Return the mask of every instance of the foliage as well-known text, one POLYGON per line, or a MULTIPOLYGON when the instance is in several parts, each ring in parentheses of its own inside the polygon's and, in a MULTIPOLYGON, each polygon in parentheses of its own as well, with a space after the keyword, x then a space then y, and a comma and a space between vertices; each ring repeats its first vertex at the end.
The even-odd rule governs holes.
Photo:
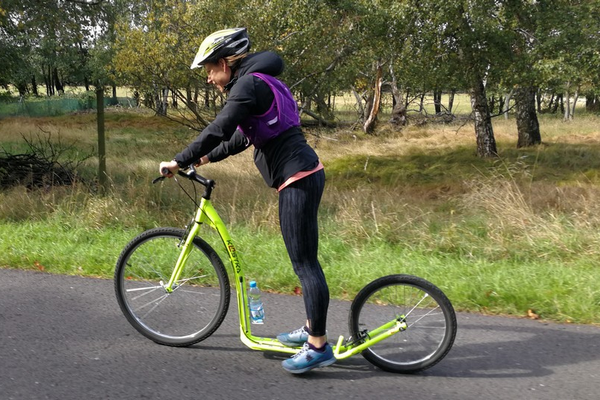
POLYGON ((288 63, 284 77, 290 87, 306 100, 316 99, 321 105, 324 94, 337 90, 336 83, 340 81, 333 72, 337 65, 348 59, 354 47, 351 32, 354 28, 352 19, 341 10, 332 8, 324 2, 308 1, 299 1, 292 8, 287 1, 277 0, 266 3, 258 1, 247 2, 240 8, 237 3, 229 1, 190 3, 170 0, 166 0, 125 18, 118 27, 120 39, 117 44, 116 67, 126 80, 149 97, 166 87, 195 114, 188 123, 203 126, 206 122, 198 108, 198 94, 203 95, 202 104, 208 104, 217 94, 206 88, 203 70, 190 72, 189 66, 202 39, 213 31, 230 26, 245 26, 250 30, 253 50, 258 51, 271 49, 279 52, 288 63), (237 13, 231 13, 230 9, 237 9, 237 13))
POLYGON ((0 82, 9 83, 15 86, 21 96, 30 93, 38 95, 38 84, 45 83, 47 96, 63 93, 65 85, 86 85, 86 90, 90 83, 98 84, 99 80, 106 79, 106 75, 103 71, 108 59, 97 55, 103 53, 110 53, 110 43, 105 40, 114 22, 114 16, 118 11, 121 0, 95 2, 48 0, 5 0, 0 11, 0 44, 3 64, 9 66, 0 82))
POLYGON ((582 93, 597 99, 600 66, 598 25, 600 9, 599 0, 542 2, 530 1, 452 0, 441 3, 433 1, 297 0, 248 1, 243 4, 229 0, 196 2, 176 0, 140 1, 110 0, 88 3, 72 0, 5 0, 0 9, 0 85, 13 88, 21 94, 37 93, 37 84, 45 83, 48 95, 60 93, 66 85, 132 85, 146 105, 169 117, 174 116, 196 130, 206 125, 224 100, 218 92, 206 87, 203 71, 190 71, 188 67, 202 39, 212 31, 233 26, 248 27, 256 51, 273 49, 282 55, 287 65, 283 78, 296 93, 303 111, 321 121, 333 121, 337 118, 332 112, 332 95, 356 92, 355 119, 367 115, 377 69, 383 67, 383 89, 398 90, 392 102, 406 102, 405 107, 424 112, 421 102, 425 93, 467 92, 484 80, 486 93, 502 97, 516 87, 539 87, 541 94, 575 97, 582 93))
POLYGON ((515 2, 473 1, 452 0, 443 3, 427 1, 390 2, 357 0, 297 0, 292 3, 281 0, 266 2, 250 1, 240 5, 229 0, 196 2, 167 0, 149 2, 116 0, 91 3, 65 0, 24 1, 6 0, 0 9, 0 46, 4 68, 1 82, 23 88, 35 75, 41 82, 43 67, 57 67, 65 83, 80 84, 85 80, 94 81, 102 69, 109 73, 105 77, 136 86, 166 84, 183 90, 190 85, 203 90, 202 78, 189 72, 188 67, 201 40, 210 32, 229 26, 248 26, 256 50, 273 49, 280 52, 288 62, 286 81, 305 97, 323 98, 323 93, 334 93, 363 85, 370 80, 372 63, 378 60, 393 64, 404 86, 427 91, 439 87, 445 90, 466 88, 466 77, 475 70, 483 70, 490 86, 501 84, 506 88, 530 75, 539 84, 553 80, 597 82, 598 1, 515 2))

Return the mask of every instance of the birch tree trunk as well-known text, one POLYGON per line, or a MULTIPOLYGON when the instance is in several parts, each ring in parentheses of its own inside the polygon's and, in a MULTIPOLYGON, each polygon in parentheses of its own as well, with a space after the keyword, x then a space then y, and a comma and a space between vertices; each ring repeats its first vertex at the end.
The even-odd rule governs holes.
POLYGON ((442 110, 441 109, 441 105, 442 91, 438 89, 435 89, 433 93, 434 99, 434 104, 435 114, 437 115, 441 114, 442 110))
POLYGON ((456 90, 452 89, 449 95, 448 106, 448 112, 452 114, 453 107, 456 90))
POLYGON ((364 124, 363 129, 365 133, 370 134, 373 132, 376 124, 377 116, 379 112, 381 100, 382 74, 382 66, 378 63, 377 65, 375 82, 374 89, 372 107, 371 105, 369 115, 364 124))
POLYGON ((563 120, 565 121, 569 121, 572 119, 570 114, 571 110, 570 99, 570 94, 566 91, 563 96, 563 100, 565 101, 565 106, 563 109, 564 111, 563 116, 563 120))
POLYGON ((357 106, 359 116, 362 117, 366 116, 365 115, 365 110, 364 108, 362 99, 359 94, 353 86, 352 88, 352 92, 355 98, 357 106))
POLYGON ((390 85, 392 93, 393 99, 393 107, 390 122, 393 125, 402 126, 406 125, 406 103, 403 94, 402 90, 399 89, 397 85, 397 79, 396 79, 392 64, 391 63, 389 68, 392 81, 390 85))
POLYGON ((579 87, 575 92, 571 110, 570 115, 571 120, 575 119, 574 118, 575 110, 579 95, 579 87))
POLYGON ((565 91, 563 97, 564 106, 563 109, 563 119, 564 121, 568 121, 572 120, 571 112, 570 95, 570 84, 568 83, 565 91))
POLYGON ((515 91, 517 130, 518 128, 518 137, 517 148, 526 147, 541 143, 541 138, 536 109, 536 89, 532 87, 520 87, 515 91))
POLYGON ((401 126, 406 125, 406 107, 405 102, 402 91, 398 89, 395 83, 391 87, 392 93, 394 100, 394 105, 392 110, 392 114, 390 119, 390 123, 394 125, 401 126))
POLYGON ((512 88, 510 92, 506 94, 504 101, 504 106, 502 111, 505 119, 508 119, 508 113, 510 101, 513 94, 513 90, 512 88))
POLYGON ((477 144, 477 155, 480 157, 493 157, 497 156, 497 149, 492 126, 490 113, 484 84, 482 80, 478 79, 471 90, 471 102, 475 123, 475 129, 477 144))
POLYGON ((168 89, 163 87, 163 88, 156 86, 155 87, 154 99, 156 108, 156 114, 160 116, 167 116, 168 98, 168 89))
POLYGON ((169 88, 165 87, 162 90, 162 108, 164 112, 164 115, 167 115, 168 103, 169 88))

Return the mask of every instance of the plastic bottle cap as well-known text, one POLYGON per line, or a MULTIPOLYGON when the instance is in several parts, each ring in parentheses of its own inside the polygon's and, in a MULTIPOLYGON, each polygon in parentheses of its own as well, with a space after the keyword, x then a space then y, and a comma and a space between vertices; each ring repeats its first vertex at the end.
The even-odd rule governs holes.
POLYGON ((256 281, 251 281, 250 280, 249 285, 252 289, 252 287, 257 287, 256 281))

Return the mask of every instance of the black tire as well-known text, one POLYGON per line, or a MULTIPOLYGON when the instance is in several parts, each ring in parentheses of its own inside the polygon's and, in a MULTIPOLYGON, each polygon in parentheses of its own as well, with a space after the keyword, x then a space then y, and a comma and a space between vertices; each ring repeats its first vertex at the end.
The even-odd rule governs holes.
POLYGON ((168 282, 181 250, 180 243, 185 232, 181 229, 171 228, 156 228, 144 232, 132 240, 123 250, 116 264, 114 280, 116 296, 120 307, 127 319, 135 329, 148 338, 160 344, 172 346, 188 346, 199 342, 210 336, 220 325, 224 319, 228 310, 230 299, 230 285, 227 273, 220 258, 212 247, 199 237, 194 239, 194 245, 184 268, 176 284, 179 285, 169 294, 162 287, 162 282, 168 282))
POLYGON ((406 330, 400 332, 370 347, 362 352, 363 357, 377 367, 388 372, 405 373, 414 373, 432 367, 445 357, 453 345, 457 329, 456 315, 450 302, 441 290, 431 283, 421 278, 408 275, 390 275, 375 280, 363 288, 352 302, 349 319, 349 331, 354 339, 361 338, 361 332, 379 327, 397 317, 403 315, 408 326, 406 330))

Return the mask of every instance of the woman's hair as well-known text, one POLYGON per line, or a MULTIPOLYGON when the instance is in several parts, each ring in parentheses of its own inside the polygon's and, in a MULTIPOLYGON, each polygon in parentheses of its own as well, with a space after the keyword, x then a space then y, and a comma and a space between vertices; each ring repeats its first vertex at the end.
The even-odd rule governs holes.
POLYGON ((228 66, 232 69, 236 69, 236 68, 243 58, 244 59, 248 54, 247 52, 239 55, 229 56, 224 58, 225 61, 228 66))

